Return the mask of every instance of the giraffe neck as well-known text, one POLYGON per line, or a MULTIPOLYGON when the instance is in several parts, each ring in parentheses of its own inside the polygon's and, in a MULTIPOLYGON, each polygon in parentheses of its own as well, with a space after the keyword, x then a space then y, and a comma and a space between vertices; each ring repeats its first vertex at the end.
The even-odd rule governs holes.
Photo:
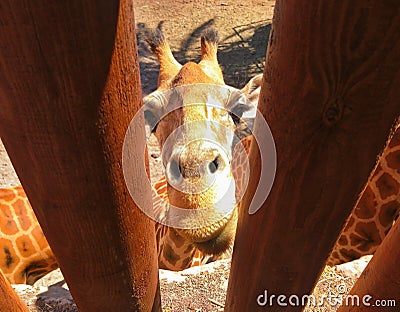
POLYGON ((156 223, 156 234, 158 249, 158 261, 160 269, 166 269, 174 271, 178 271, 186 269, 190 267, 206 263, 209 257, 200 252, 196 247, 181 236, 172 228, 156 223))
MULTIPOLYGON (((159 223, 155 223, 158 258, 159 268, 177 271, 183 270, 190 267, 206 263, 211 257, 200 252, 193 244, 184 238, 173 228, 159 223)), ((164 176, 154 184, 152 189, 153 201, 153 205, 155 213, 158 217, 168 212, 169 204, 167 194, 167 182, 165 176, 164 176)))
MULTIPOLYGON (((193 266, 200 265, 219 259, 227 258, 231 256, 233 246, 221 255, 207 255, 201 252, 195 245, 184 238, 173 228, 157 223, 155 223, 158 252, 159 268, 177 271, 185 269, 193 266)), ((237 202, 239 202, 245 189, 248 172, 247 163, 247 157, 252 139, 251 135, 241 140, 242 145, 238 144, 234 150, 232 164, 232 170, 236 186, 236 190, 235 194, 237 202)), ((165 175, 153 185, 153 204, 155 215, 159 218, 163 218, 167 214, 169 207, 169 203, 167 195, 167 181, 165 175)))

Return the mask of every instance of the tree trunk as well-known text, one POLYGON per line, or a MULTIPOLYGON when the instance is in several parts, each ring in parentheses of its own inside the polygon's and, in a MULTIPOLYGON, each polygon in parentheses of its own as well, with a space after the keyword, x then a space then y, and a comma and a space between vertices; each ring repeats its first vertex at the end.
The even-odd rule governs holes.
POLYGON ((344 304, 338 309, 338 312, 347 312, 354 311, 358 312, 369 311, 383 311, 392 312, 399 311, 399 296, 400 274, 400 222, 397 222, 384 240, 382 244, 377 250, 372 259, 350 292, 348 298, 344 300, 344 304))
MULTIPOLYGON (((141 105, 141 92, 132 0, 120 1, 47 1, 39 3, 9 0, 0 5, 0 57, 1 65, 0 88, 0 135, 52 249, 58 260, 73 297, 81 311, 146 311, 159 309, 159 295, 156 295, 158 278, 154 225, 138 208, 130 196, 125 183, 122 168, 122 149, 125 133, 131 120, 141 105)), ((144 127, 137 127, 138 141, 126 168, 138 182, 145 178, 143 147, 145 143, 144 127)), ((150 187, 138 183, 146 203, 151 206, 150 187)))
POLYGON ((259 105, 261 112, 268 122, 275 139, 277 155, 277 171, 274 185, 269 196, 259 211, 251 216, 247 211, 257 186, 261 164, 259 152, 253 146, 250 154, 251 176, 240 214, 225 311, 274 311, 282 308, 292 311, 300 311, 302 307, 302 296, 311 292, 337 237, 354 205, 388 137, 390 129, 400 112, 400 77, 399 73, 400 59, 400 1, 326 1, 322 0, 296 1, 277 0, 259 105))
POLYGON ((29 312, 29 311, 26 305, 22 302, 18 296, 14 291, 11 286, 5 278, 1 272, 0 273, 0 311, 24 312, 29 312))

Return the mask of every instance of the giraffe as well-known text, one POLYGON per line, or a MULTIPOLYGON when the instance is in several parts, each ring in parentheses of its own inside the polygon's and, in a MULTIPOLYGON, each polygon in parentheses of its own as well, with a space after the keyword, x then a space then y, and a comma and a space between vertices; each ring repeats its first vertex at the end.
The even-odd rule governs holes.
POLYGON ((231 169, 234 153, 238 139, 233 135, 237 130, 247 137, 241 126, 241 118, 254 113, 254 107, 251 102, 251 97, 257 89, 256 85, 261 82, 261 77, 253 78, 242 91, 226 85, 217 58, 218 37, 214 29, 208 27, 201 37, 201 59, 199 63, 189 62, 183 65, 179 64, 173 56, 169 46, 160 29, 150 32, 147 40, 152 51, 159 60, 160 66, 157 89, 143 99, 145 109, 146 133, 154 133, 160 146, 166 179, 165 188, 169 205, 190 211, 201 212, 204 208, 208 208, 206 217, 193 214, 183 219, 185 226, 175 228, 174 233, 189 242, 203 254, 218 256, 228 252, 232 245, 236 230, 238 201, 237 197, 238 187, 231 169), (177 129, 181 131, 176 134, 177 129))
POLYGON ((386 236, 399 214, 400 208, 400 125, 397 125, 389 142, 378 160, 378 163, 359 198, 355 207, 337 241, 327 261, 330 266, 347 262, 357 259, 365 255, 373 254, 386 236))

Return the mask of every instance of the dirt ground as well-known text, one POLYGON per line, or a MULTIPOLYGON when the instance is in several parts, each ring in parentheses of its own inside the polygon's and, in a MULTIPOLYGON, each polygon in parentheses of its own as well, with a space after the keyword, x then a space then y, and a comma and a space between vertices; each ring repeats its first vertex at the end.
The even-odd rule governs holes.
MULTIPOLYGON (((248 1, 237 0, 205 1, 201 0, 157 1, 150 1, 136 0, 135 20, 137 29, 142 88, 144 96, 156 89, 158 70, 158 64, 146 46, 143 37, 147 29, 156 27, 161 23, 163 31, 171 46, 174 55, 179 62, 198 61, 200 56, 200 46, 199 39, 202 30, 211 25, 217 29, 220 38, 219 59, 224 75, 226 83, 235 87, 242 87, 249 79, 263 70, 265 54, 275 1, 258 0, 248 1)), ((164 311, 220 311, 223 306, 229 271, 229 261, 221 264, 218 268, 190 275, 186 282, 162 282, 161 286, 164 311)), ((58 289, 57 296, 61 294, 62 304, 53 305, 45 302, 35 301, 38 296, 49 291, 51 286, 63 279, 59 273, 53 278, 49 278, 34 290, 28 287, 18 287, 18 292, 29 305, 31 311, 77 311, 68 292, 65 288, 58 289)), ((346 278, 335 270, 328 269, 321 278, 316 293, 321 295, 329 292, 345 281, 346 290, 354 283, 354 278, 346 278)), ((0 186, 8 186, 17 184, 18 180, 3 146, 0 141, 0 186)), ((152 179, 157 179, 162 172, 160 164, 159 152, 153 139, 149 144, 152 179)), ((328 307, 316 308, 310 307, 307 311, 335 311, 336 307, 328 307)))

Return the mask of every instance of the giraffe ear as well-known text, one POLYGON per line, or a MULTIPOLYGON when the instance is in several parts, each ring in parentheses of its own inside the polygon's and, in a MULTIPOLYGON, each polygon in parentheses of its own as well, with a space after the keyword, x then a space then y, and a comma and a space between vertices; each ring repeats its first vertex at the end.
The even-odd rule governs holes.
POLYGON ((251 79, 245 86, 245 87, 240 90, 246 97, 247 99, 251 104, 252 109, 248 110, 245 114, 244 118, 255 118, 255 116, 257 109, 259 96, 262 82, 263 74, 259 74, 251 79))
POLYGON ((228 102, 227 109, 237 117, 240 118, 250 118, 254 119, 257 109, 258 101, 262 80, 262 74, 259 74, 251 79, 246 85, 245 87, 240 90, 233 90, 231 94, 230 98, 228 102))
POLYGON ((260 74, 251 79, 246 85, 245 87, 240 90, 235 90, 233 91, 229 101, 228 108, 231 113, 232 118, 235 123, 236 127, 235 132, 239 139, 241 139, 247 136, 252 134, 255 116, 256 116, 258 101, 262 80, 262 74, 260 74))
POLYGON ((144 114, 145 120, 146 136, 149 137, 151 133, 155 131, 159 122, 161 118, 164 114, 164 109, 166 101, 165 97, 162 92, 155 91, 143 98, 144 114))

